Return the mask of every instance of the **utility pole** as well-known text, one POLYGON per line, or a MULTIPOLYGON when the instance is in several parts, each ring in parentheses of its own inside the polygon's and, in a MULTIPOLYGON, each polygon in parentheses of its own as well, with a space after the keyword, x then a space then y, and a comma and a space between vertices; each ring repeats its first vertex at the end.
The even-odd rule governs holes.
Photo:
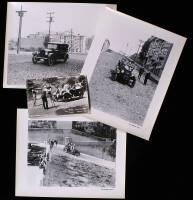
POLYGON ((49 23, 49 34, 48 32, 49 42, 50 40, 50 35, 51 27, 51 23, 54 22, 53 19, 55 17, 51 16, 55 13, 53 12, 48 12, 46 13, 50 16, 46 18, 50 18, 49 19, 47 22, 49 23))
POLYGON ((134 61, 136 60, 139 50, 143 45, 144 41, 143 40, 139 40, 139 43, 137 52, 135 56, 134 61))
POLYGON ((71 50, 73 45, 72 39, 73 33, 72 27, 70 31, 71 43, 71 50))
POLYGON ((21 45, 21 36, 22 22, 22 17, 23 17, 25 12, 28 12, 23 10, 22 11, 22 6, 21 4, 21 9, 19 11, 15 11, 18 13, 19 19, 19 30, 18 34, 17 49, 17 54, 19 54, 21 45))

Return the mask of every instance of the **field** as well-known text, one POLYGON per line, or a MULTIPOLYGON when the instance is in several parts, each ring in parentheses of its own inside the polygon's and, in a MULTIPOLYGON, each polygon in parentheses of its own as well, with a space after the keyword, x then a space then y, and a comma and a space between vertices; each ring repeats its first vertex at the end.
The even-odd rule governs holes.
POLYGON ((78 159, 72 156, 67 156, 62 152, 57 150, 57 152, 53 152, 51 161, 48 164, 46 171, 46 173, 43 179, 43 186, 56 186, 77 187, 86 187, 90 186, 103 187, 114 187, 115 185, 115 169, 111 169, 106 167, 100 166, 93 163, 81 160, 78 159))
POLYGON ((13 54, 9 54, 8 56, 7 77, 7 84, 12 85, 25 85, 26 83, 26 79, 45 78, 47 78, 55 76, 61 76, 73 74, 78 74, 80 73, 83 66, 86 55, 70 54, 69 59, 66 63, 60 62, 56 63, 54 66, 48 66, 42 63, 34 64, 32 62, 32 53, 22 53, 19 55, 13 54))
MULTIPOLYGON (((130 122, 142 126, 143 122, 156 88, 156 84, 148 80, 147 85, 144 85, 143 82, 144 77, 141 77, 141 81, 137 80, 134 88, 130 88, 129 86, 119 83, 115 81, 115 82, 110 79, 110 70, 115 68, 119 60, 122 56, 118 53, 111 51, 113 52, 104 52, 100 55, 93 74, 89 83, 90 98, 91 102, 91 106, 97 109, 110 114, 121 118, 130 122)), ((138 72, 134 70, 135 77, 137 78, 138 72)))

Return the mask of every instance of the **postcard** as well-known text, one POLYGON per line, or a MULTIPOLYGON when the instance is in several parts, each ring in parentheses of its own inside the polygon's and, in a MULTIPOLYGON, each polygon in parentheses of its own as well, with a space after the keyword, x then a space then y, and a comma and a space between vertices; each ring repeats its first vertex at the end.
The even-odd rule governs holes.
POLYGON ((113 10, 109 8, 106 8, 97 25, 97 31, 87 58, 83 67, 82 73, 87 74, 89 86, 91 106, 91 115, 87 116, 94 119, 140 137, 148 140, 168 87, 184 45, 186 38, 135 18, 113 10))
POLYGON ((39 79, 35 79, 27 80, 26 83, 27 102, 28 108, 29 117, 33 118, 34 117, 43 117, 41 116, 48 117, 59 116, 73 114, 80 114, 89 113, 90 109, 87 78, 83 74, 78 76, 55 77, 49 78, 39 79))
POLYGON ((38 119, 29 119, 26 109, 17 109, 17 133, 16 156, 16 172, 15 195, 20 196, 45 197, 57 197, 102 198, 125 198, 125 181, 126 137, 125 133, 103 123, 80 116, 62 118, 38 119))
POLYGON ((88 53, 95 34, 96 22, 106 6, 116 9, 116 4, 100 4, 78 3, 62 3, 40 2, 7 2, 7 9, 6 33, 5 46, 4 71, 3 88, 25 88, 25 83, 27 79, 41 78, 57 76, 81 74, 80 73, 88 53))

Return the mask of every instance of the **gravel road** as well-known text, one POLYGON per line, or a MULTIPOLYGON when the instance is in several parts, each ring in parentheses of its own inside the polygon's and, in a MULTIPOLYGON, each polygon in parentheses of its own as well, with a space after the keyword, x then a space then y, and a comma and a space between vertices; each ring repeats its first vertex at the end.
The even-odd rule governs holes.
POLYGON ((69 57, 68 61, 66 63, 60 62, 56 63, 55 65, 50 67, 45 64, 41 63, 35 64, 32 63, 32 55, 28 53, 24 54, 18 55, 13 54, 9 54, 8 57, 7 78, 7 84, 12 85, 25 85, 26 83, 26 79, 45 78, 56 76, 61 76, 73 74, 78 74, 80 73, 84 63, 85 58, 86 60, 86 55, 71 54, 69 57))

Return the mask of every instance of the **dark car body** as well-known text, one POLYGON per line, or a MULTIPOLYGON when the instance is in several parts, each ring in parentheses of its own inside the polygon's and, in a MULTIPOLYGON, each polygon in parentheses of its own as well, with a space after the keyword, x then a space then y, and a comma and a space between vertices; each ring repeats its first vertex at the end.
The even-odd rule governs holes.
POLYGON ((68 51, 69 46, 68 44, 52 42, 49 42, 47 48, 43 49, 41 49, 38 51, 33 52, 33 55, 32 60, 34 64, 35 64, 40 61, 44 61, 47 65, 51 66, 55 64, 56 63, 58 59, 62 59, 65 63, 68 58, 69 58, 68 51))
POLYGON ((126 84, 130 87, 133 88, 135 84, 136 80, 136 79, 132 72, 134 68, 132 62, 129 62, 126 64, 122 62, 120 64, 120 61, 118 65, 117 65, 115 70, 111 70, 111 78, 113 81, 117 81, 121 83, 126 84))

